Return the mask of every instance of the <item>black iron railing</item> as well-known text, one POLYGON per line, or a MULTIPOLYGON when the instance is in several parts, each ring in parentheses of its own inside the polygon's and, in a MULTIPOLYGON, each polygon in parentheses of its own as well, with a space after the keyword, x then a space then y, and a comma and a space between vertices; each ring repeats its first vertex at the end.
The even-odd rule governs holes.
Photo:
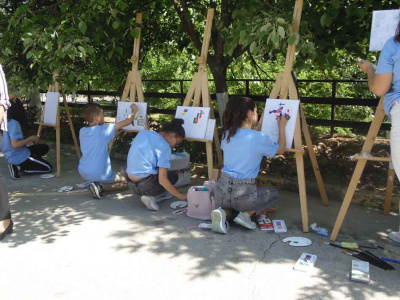
MULTIPOLYGON (((338 84, 349 84, 353 85, 362 84, 366 85, 364 91, 367 89, 366 80, 298 80, 299 93, 302 103, 307 104, 319 104, 330 105, 330 119, 307 118, 308 125, 317 126, 326 126, 330 127, 332 136, 335 127, 352 128, 366 130, 370 127, 370 122, 363 122, 348 120, 337 120, 335 110, 336 106, 358 106, 377 107, 379 100, 378 98, 349 98, 337 97, 338 84), (302 90, 306 88, 308 84, 316 84, 315 83, 330 84, 330 96, 326 97, 308 97, 302 94, 302 90)), ((148 89, 144 93, 145 98, 153 98, 176 99, 183 103, 185 96, 185 82, 187 86, 191 80, 177 79, 160 80, 154 79, 147 79, 142 81, 145 87, 147 83, 166 83, 164 82, 178 83, 179 92, 153 92, 148 89)), ((240 83, 245 88, 238 88, 243 92, 236 95, 249 97, 257 101, 264 102, 269 92, 267 87, 263 87, 263 91, 268 90, 264 95, 256 94, 252 93, 251 87, 251 83, 263 83, 272 87, 274 80, 264 79, 231 79, 226 81, 228 82, 228 87, 234 83, 240 83)), ((92 91, 88 85, 88 90, 79 90, 75 94, 87 96, 89 101, 96 96, 112 96, 117 98, 121 96, 120 92, 92 91)), ((162 109, 154 107, 149 107, 149 114, 175 114, 175 110, 171 109, 162 109)), ((390 123, 383 123, 380 130, 390 130, 390 123)), ((106 105, 103 109, 110 110, 116 110, 116 105, 106 105)), ((71 103, 72 107, 79 107, 83 105, 71 103)), ((212 92, 211 98, 216 101, 216 95, 212 92)), ((218 118, 218 111, 216 115, 218 118)))

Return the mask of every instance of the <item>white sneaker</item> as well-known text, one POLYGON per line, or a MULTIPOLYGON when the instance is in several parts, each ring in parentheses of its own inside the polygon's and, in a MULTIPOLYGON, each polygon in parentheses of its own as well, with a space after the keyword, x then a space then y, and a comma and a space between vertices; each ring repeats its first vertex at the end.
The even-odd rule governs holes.
POLYGON ((389 232, 388 238, 393 241, 399 243, 400 243, 400 232, 391 232, 390 234, 389 232))
POLYGON ((236 217, 234 220, 235 223, 240 225, 244 227, 252 230, 256 229, 256 224, 253 222, 252 222, 249 214, 244 212, 240 212, 236 217))
POLYGON ((226 216, 225 211, 221 208, 217 208, 219 209, 216 209, 211 212, 212 227, 211 230, 218 233, 227 234, 229 228, 227 227, 226 216))
POLYGON ((161 194, 155 197, 156 199, 156 201, 157 203, 162 201, 168 199, 172 198, 174 196, 170 193, 165 191, 166 192, 164 192, 161 194))
POLYGON ((157 211, 159 210, 159 207, 157 203, 156 202, 156 197, 152 196, 142 196, 141 199, 142 203, 146 206, 146 208, 150 210, 157 211))

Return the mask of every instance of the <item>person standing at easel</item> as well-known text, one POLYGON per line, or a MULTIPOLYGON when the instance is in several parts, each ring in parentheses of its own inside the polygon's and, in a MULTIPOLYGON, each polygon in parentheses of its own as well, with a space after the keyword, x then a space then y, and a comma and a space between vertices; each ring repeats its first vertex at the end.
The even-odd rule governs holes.
MULTIPOLYGON (((4 239, 7 234, 11 234, 13 231, 13 222, 11 218, 11 215, 9 203, 7 189, 4 180, 0 174, 0 240, 4 239)), ((0 125, 2 130, 7 130, 7 110, 10 105, 7 85, 4 73, 0 63, 0 125)))
MULTIPOLYGON (((390 135, 391 159, 398 179, 400 179, 400 21, 397 26, 397 27, 395 36, 389 39, 385 44, 380 55, 377 67, 376 67, 370 62, 366 60, 359 60, 359 66, 362 71, 367 74, 368 80, 368 85, 371 92, 378 96, 384 96, 384 109, 387 115, 390 116, 392 125, 390 135)), ((391 232, 388 236, 392 241, 400 243, 400 227, 398 232, 391 232)))

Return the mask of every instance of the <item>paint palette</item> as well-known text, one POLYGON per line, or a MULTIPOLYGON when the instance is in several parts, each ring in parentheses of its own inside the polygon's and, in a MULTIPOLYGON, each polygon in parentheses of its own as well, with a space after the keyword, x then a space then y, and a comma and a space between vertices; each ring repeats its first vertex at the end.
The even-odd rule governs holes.
POLYGON ((303 237, 288 237, 282 240, 284 243, 289 242, 289 245, 295 247, 303 247, 308 246, 312 244, 311 240, 308 239, 303 237))
POLYGON ((44 174, 40 176, 41 178, 46 179, 54 178, 56 176, 53 174, 44 174))
POLYGON ((185 201, 176 201, 172 203, 171 202, 170 207, 173 209, 181 208, 185 208, 187 206, 187 202, 185 201))
POLYGON ((64 192, 68 192, 72 190, 74 188, 71 186, 64 186, 60 188, 56 191, 60 193, 64 192))

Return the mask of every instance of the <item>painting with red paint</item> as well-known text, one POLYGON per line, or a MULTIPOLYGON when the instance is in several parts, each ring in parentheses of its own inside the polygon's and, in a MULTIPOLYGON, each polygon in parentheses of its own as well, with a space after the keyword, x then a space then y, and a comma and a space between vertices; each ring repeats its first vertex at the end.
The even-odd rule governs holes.
POLYGON ((278 142, 279 133, 278 122, 281 117, 285 118, 288 120, 285 132, 286 134, 286 148, 292 148, 293 137, 297 118, 299 105, 300 101, 298 100, 269 99, 267 99, 265 104, 264 117, 261 131, 265 134, 269 136, 272 141, 278 142))

